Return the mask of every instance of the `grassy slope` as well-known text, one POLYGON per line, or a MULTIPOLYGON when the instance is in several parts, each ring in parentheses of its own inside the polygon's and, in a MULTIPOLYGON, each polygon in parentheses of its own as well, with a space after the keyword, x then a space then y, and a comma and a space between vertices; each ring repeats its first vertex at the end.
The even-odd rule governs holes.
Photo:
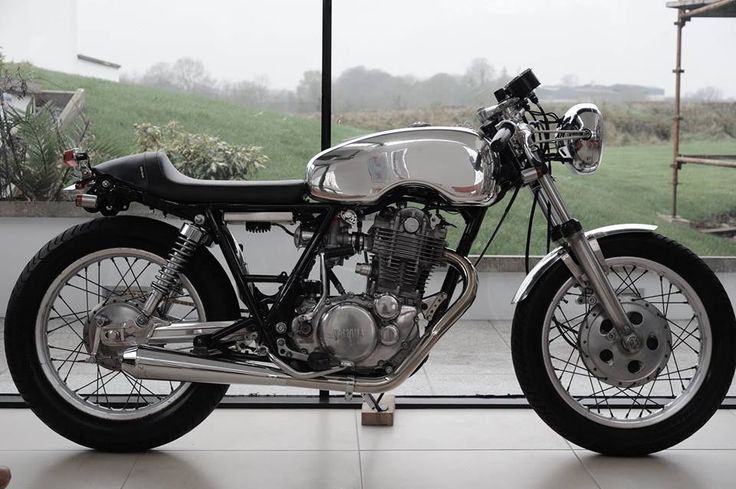
MULTIPOLYGON (((34 68, 33 76, 45 89, 68 90, 83 88, 86 93, 86 113, 92 122, 92 130, 99 140, 112 143, 123 153, 136 152, 133 129, 133 123, 146 122, 163 125, 172 120, 179 121, 186 130, 193 132, 205 132, 219 137, 232 144, 249 144, 261 146, 270 159, 269 164, 256 175, 257 179, 303 178, 306 163, 320 148, 320 121, 282 114, 263 112, 200 96, 65 74, 34 68)), ((333 137, 337 141, 361 134, 357 129, 340 126, 333 131, 333 137)))
MULTIPOLYGON (((92 119, 94 133, 101 140, 114 143, 124 152, 135 152, 132 124, 139 122, 162 124, 175 119, 191 132, 205 132, 218 136, 231 143, 261 145, 272 161, 256 175, 257 179, 302 178, 307 160, 319 150, 319 122, 294 116, 261 112, 203 97, 40 70, 35 70, 35 77, 48 89, 86 89, 87 115, 92 119)), ((658 213, 666 214, 670 208, 671 188, 671 146, 659 144, 607 148, 604 163, 598 173, 588 177, 576 177, 560 167, 556 173, 560 187, 572 211, 588 229, 608 224, 626 222, 655 223, 660 225, 660 232, 679 240, 703 255, 736 255, 736 242, 705 235, 683 226, 667 224, 656 218, 658 213)), ((736 207, 736 170, 686 166, 681 175, 679 210, 681 215, 694 219, 736 207)), ((527 218, 531 201, 527 192, 523 191, 490 252, 497 254, 518 254, 523 252, 527 218)), ((682 150, 687 153, 718 152, 736 154, 736 141, 711 143, 691 143, 682 150)), ((475 251, 479 251, 505 205, 505 201, 490 210, 475 251)), ((358 129, 336 125, 333 130, 333 141, 339 141, 361 133, 358 129)), ((543 252, 543 227, 537 218, 535 253, 543 252)))

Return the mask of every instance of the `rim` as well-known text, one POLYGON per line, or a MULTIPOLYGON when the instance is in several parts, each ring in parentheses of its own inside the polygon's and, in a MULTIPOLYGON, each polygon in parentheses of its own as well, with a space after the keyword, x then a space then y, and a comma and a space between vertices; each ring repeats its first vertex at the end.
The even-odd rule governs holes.
MULTIPOLYGON (((118 369, 114 370, 88 361, 90 357, 85 341, 85 326, 96 309, 113 301, 122 302, 144 302, 154 276, 167 260, 151 252, 132 248, 110 248, 84 256, 67 267, 53 282, 43 297, 36 321, 36 350, 43 372, 56 392, 70 404, 86 414, 105 419, 122 420, 138 419, 161 411, 185 395, 193 385, 186 383, 137 379, 118 369)), ((204 321, 205 317, 202 301, 189 280, 182 274, 179 288, 158 312, 159 317, 169 320, 204 321)), ((191 345, 166 345, 172 348, 191 348, 191 345)))
POLYGON ((696 394, 704 382, 712 351, 711 331, 705 307, 693 288, 673 270, 659 263, 639 257, 613 257, 606 260, 611 270, 607 275, 620 299, 649 304, 661 313, 671 334, 670 355, 661 370, 647 382, 633 387, 610 384, 590 372, 582 358, 579 347, 581 329, 591 315, 592 306, 574 278, 568 279, 557 292, 545 316, 542 340, 542 348, 546 371, 556 391, 576 412, 597 423, 618 428, 641 428, 667 419, 683 409, 696 394))

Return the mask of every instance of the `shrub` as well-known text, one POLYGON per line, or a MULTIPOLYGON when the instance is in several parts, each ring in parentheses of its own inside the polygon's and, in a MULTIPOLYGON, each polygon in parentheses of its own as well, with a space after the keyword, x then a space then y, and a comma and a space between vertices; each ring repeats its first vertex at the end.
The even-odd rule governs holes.
POLYGON ((259 168, 263 167, 268 160, 261 147, 232 145, 216 137, 205 134, 195 134, 184 131, 177 122, 170 122, 162 128, 148 123, 134 124, 137 144, 142 151, 164 151, 175 166, 183 173, 193 178, 225 180, 238 179, 247 179, 259 168))
POLYGON ((119 151, 108 145, 99 145, 90 131, 90 122, 80 114, 73 120, 69 120, 64 129, 60 127, 51 103, 37 109, 32 102, 23 110, 18 110, 5 103, 7 93, 26 95, 30 76, 24 73, 20 66, 5 65, 0 52, 0 138, 0 199, 13 200, 60 200, 64 197, 63 188, 72 181, 71 169, 63 165, 62 156, 65 149, 73 147, 86 147, 91 158, 108 159, 119 155, 119 151))

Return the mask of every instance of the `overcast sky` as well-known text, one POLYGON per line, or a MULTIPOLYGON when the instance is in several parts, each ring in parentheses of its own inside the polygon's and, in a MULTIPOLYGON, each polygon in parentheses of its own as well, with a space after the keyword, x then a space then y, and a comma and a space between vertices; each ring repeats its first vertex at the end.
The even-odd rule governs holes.
MULTIPOLYGON (((474 57, 485 57, 498 69, 505 66, 511 74, 531 66, 543 84, 556 84, 567 74, 575 75, 581 83, 630 83, 663 87, 670 96, 674 91, 675 12, 659 0, 333 0, 333 76, 349 67, 359 65, 382 69, 393 74, 426 77, 439 72, 462 73, 474 57)), ((201 59, 210 73, 220 80, 266 78, 271 88, 294 88, 305 70, 320 68, 322 0, 78 0, 79 52, 122 64, 124 73, 139 74, 158 61, 170 62, 185 56, 201 59)), ((736 97, 736 19, 696 19, 684 28, 684 93, 708 86, 718 87, 726 97, 736 97)))

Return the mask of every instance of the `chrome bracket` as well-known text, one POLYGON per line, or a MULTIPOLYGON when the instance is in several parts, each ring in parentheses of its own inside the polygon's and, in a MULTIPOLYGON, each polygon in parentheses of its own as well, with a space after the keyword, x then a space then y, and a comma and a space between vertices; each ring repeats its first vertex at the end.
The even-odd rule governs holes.
POLYGON ((277 340, 278 354, 282 357, 304 361, 308 361, 308 355, 304 353, 294 350, 288 347, 284 338, 280 338, 277 340))
POLYGON ((445 292, 441 292, 436 295, 423 301, 422 302, 422 313, 427 321, 431 321, 436 313, 440 305, 447 300, 447 295, 445 292))
POLYGON ((355 380, 354 376, 349 376, 347 377, 347 381, 345 384, 345 388, 344 397, 346 401, 351 401, 354 393, 355 385, 355 380))

